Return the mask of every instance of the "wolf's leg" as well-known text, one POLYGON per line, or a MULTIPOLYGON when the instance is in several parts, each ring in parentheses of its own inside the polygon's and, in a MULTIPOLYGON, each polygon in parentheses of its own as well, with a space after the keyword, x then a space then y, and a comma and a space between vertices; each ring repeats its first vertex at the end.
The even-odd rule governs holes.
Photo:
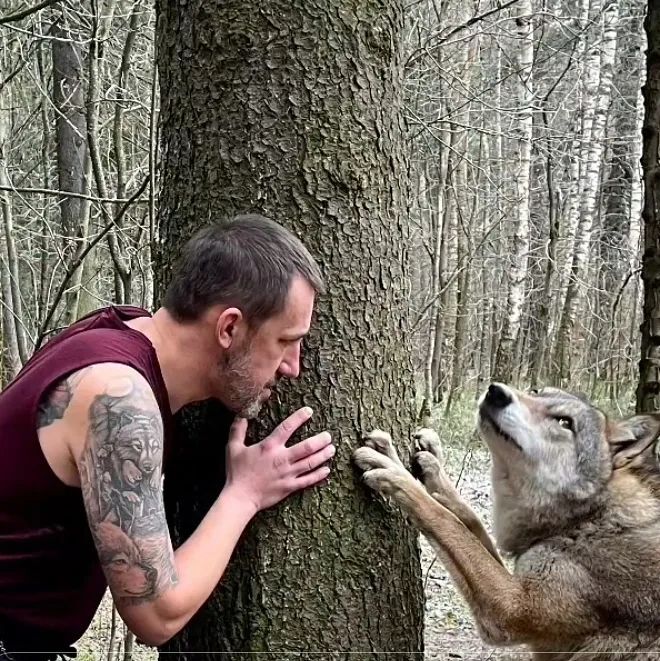
POLYGON ((497 561, 503 564, 491 538, 480 519, 472 509, 463 499, 456 489, 453 483, 444 471, 441 444, 440 440, 436 432, 430 429, 423 428, 414 433, 414 437, 421 450, 415 454, 414 461, 420 469, 422 482, 431 496, 448 509, 481 541, 485 547, 497 561))
POLYGON ((523 644, 537 645, 546 643, 550 645, 562 640, 587 635, 599 625, 593 620, 588 604, 581 599, 574 589, 575 582, 580 582, 579 568, 573 567, 568 570, 558 561, 543 565, 543 571, 527 576, 513 576, 448 508, 432 497, 417 480, 390 457, 391 451, 381 453, 371 447, 361 447, 354 454, 356 463, 365 470, 364 479, 369 486, 381 494, 392 497, 430 542, 471 609, 481 636, 487 642, 498 645, 523 644))

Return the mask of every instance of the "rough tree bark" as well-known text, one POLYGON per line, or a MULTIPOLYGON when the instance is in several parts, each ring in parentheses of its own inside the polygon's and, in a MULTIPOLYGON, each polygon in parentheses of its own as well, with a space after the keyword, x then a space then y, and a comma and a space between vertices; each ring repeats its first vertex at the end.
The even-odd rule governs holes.
POLYGON ((642 279, 644 287, 644 299, 641 350, 640 375, 637 393, 637 411, 660 411, 660 208, 658 203, 660 193, 660 0, 650 0, 644 26, 647 37, 646 79, 643 89, 645 108, 644 124, 642 132, 643 140, 642 162, 644 181, 644 200, 642 213, 643 225, 643 238, 642 279))
MULTIPOLYGON (((203 659, 197 652, 225 652, 224 659, 319 659, 377 659, 377 652, 393 652, 388 658, 417 660, 422 646, 422 591, 415 535, 397 513, 373 500, 356 481, 350 455, 364 431, 377 424, 393 430, 395 438, 408 439, 413 416, 412 363, 407 348, 408 305, 406 175, 401 126, 402 67, 400 44, 404 8, 395 0, 246 3, 192 0, 161 2, 158 8, 158 45, 162 103, 163 170, 157 279, 161 293, 177 248, 199 224, 241 212, 258 211, 282 221, 301 237, 321 262, 330 291, 319 303, 314 329, 306 343, 301 381, 281 391, 257 436, 303 402, 316 410, 310 432, 328 427, 333 433, 339 449, 328 488, 313 490, 259 516, 247 532, 221 584, 202 611, 165 650, 181 659, 203 659)), ((185 438, 166 469, 165 494, 175 545, 193 530, 221 487, 227 414, 211 406, 181 417, 180 430, 185 438)))

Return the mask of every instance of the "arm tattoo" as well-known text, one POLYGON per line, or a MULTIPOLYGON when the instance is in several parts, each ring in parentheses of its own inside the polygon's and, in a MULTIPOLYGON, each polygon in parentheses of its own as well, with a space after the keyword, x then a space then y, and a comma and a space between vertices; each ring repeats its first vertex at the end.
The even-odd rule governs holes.
POLYGON ((161 480, 163 445, 163 428, 160 413, 153 403, 141 404, 140 388, 127 378, 120 380, 129 386, 123 395, 103 394, 96 397, 89 410, 89 428, 87 444, 81 463, 81 481, 91 527, 99 553, 100 559, 116 600, 135 605, 156 598, 161 591, 177 582, 170 539, 166 522, 162 497, 161 480))
POLYGON ((83 377, 85 373, 89 371, 92 367, 86 367, 73 374, 55 385, 48 393, 44 395, 39 404, 37 416, 37 430, 49 425, 54 421, 62 419, 73 397, 74 390, 83 377))
POLYGON ((66 379, 55 386, 45 398, 41 400, 38 409, 37 428, 39 429, 48 426, 53 422, 62 418, 72 398, 72 389, 66 379))

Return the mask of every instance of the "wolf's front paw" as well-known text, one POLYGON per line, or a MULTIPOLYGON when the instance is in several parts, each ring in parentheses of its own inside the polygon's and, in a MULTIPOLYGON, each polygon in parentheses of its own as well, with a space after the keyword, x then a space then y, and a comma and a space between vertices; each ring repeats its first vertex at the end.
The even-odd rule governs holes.
POLYGON ((420 479, 429 493, 433 494, 453 494, 454 492, 451 482, 445 472, 443 466, 443 457, 441 444, 438 434, 432 429, 423 428, 416 431, 414 435, 419 451, 415 453, 413 461, 413 474, 420 479))
POLYGON ((434 476, 442 471, 442 466, 435 454, 425 450, 416 453, 414 457, 414 464, 418 467, 421 477, 422 482, 425 482, 428 477, 434 476))
POLYGON ((389 434, 381 430, 373 430, 364 437, 365 446, 357 449, 354 453, 354 462, 365 471, 363 478, 369 487, 384 495, 392 495, 396 490, 395 485, 411 477, 399 459, 389 434))
POLYGON ((430 452, 442 466, 443 463, 443 457, 441 441, 438 435, 434 430, 427 428, 419 428, 413 435, 417 445, 420 450, 430 452))
POLYGON ((364 481, 370 488, 384 496, 395 496, 402 491, 402 487, 408 477, 407 474, 397 470, 382 468, 375 468, 365 472, 363 476, 364 481))
POLYGON ((356 464, 362 469, 366 471, 373 469, 381 469, 398 470, 398 464, 386 455, 371 447, 364 446, 355 450, 353 457, 356 464))
POLYGON ((366 446, 372 448, 390 459, 402 468, 404 467, 398 456, 398 454, 393 444, 392 439, 390 434, 379 429, 375 429, 368 433, 363 439, 366 446))

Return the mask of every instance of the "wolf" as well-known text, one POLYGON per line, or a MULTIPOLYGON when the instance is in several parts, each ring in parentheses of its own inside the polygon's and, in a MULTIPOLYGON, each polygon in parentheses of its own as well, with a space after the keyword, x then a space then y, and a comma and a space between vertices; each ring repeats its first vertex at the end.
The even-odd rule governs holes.
POLYGON ((353 455, 367 485, 395 502, 428 539, 470 609, 479 634, 486 643, 497 646, 526 645, 534 658, 548 661, 647 660, 660 658, 660 470, 655 448, 660 431, 660 415, 638 415, 614 421, 582 397, 554 388, 523 392, 501 383, 492 383, 479 401, 476 427, 490 450, 495 545, 474 511, 464 502, 443 470, 440 441, 435 431, 424 429, 414 434, 418 450, 412 460, 420 482, 409 472, 399 458, 388 432, 373 430, 353 455), (509 560, 514 570, 510 571, 499 553, 509 560))

